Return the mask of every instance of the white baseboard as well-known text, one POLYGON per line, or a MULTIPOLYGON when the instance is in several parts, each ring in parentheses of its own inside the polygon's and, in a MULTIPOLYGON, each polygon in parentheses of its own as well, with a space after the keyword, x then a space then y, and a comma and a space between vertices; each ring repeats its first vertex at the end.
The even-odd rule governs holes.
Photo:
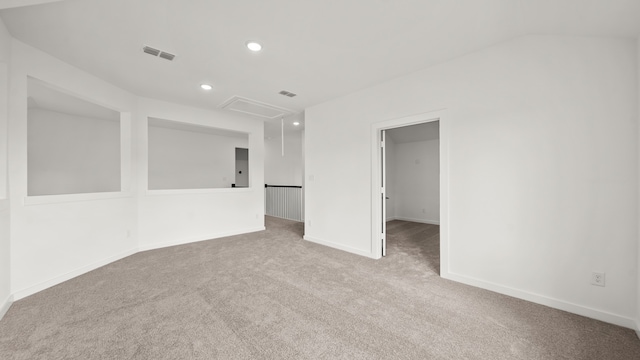
POLYGON ((587 307, 561 300, 552 298, 537 294, 481 280, 447 272, 442 269, 441 277, 447 279, 480 288, 517 298, 576 314, 609 323, 636 330, 638 325, 634 319, 587 307))
POLYGON ((265 214, 265 216, 275 218, 288 220, 302 223, 306 222, 303 220, 305 219, 298 220, 300 219, 293 219, 279 216, 273 215, 265 214))
POLYGON ((69 280, 73 278, 111 263, 134 254, 137 252, 135 248, 116 255, 109 257, 77 269, 62 275, 55 277, 51 279, 18 291, 13 294, 13 301, 16 301, 43 290, 69 280))
POLYGON ((419 219, 404 217, 399 216, 395 216, 395 217, 385 220, 387 221, 398 220, 412 222, 428 224, 436 225, 440 225, 440 222, 437 220, 431 220, 419 219))
POLYGON ((363 251, 363 250, 328 241, 323 240, 306 235, 304 235, 303 239, 311 242, 329 247, 344 251, 358 255, 367 257, 374 258, 373 254, 369 251, 363 251))
POLYGON ((13 301, 12 296, 8 296, 1 304, 0 302, 0 320, 2 319, 7 312, 11 306, 13 301))
POLYGON ((137 251, 145 251, 180 245, 197 242, 210 240, 225 237, 244 234, 261 231, 267 229, 263 226, 259 227, 251 228, 240 230, 224 232, 212 234, 193 237, 185 238, 177 240, 160 243, 156 243, 141 245, 137 251))
POLYGON ((636 322, 636 328, 635 330, 638 337, 640 340, 640 319, 637 319, 636 322))

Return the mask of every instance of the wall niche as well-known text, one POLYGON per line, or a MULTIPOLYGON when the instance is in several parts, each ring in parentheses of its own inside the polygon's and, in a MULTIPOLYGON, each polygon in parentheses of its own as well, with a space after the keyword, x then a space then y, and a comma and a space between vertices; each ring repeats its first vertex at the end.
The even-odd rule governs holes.
POLYGON ((71 95, 45 82, 29 77, 27 81, 28 88, 27 109, 27 136, 28 196, 115 192, 121 191, 121 113, 71 95))

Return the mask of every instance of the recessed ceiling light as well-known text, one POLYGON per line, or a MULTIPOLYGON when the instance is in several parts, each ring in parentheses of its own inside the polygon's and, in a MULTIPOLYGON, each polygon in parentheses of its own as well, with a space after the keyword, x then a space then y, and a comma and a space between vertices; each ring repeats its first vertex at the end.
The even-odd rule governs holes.
POLYGON ((249 41, 245 43, 247 44, 246 45, 249 50, 256 52, 260 51, 262 49, 262 45, 254 41, 249 41))
POLYGON ((297 122, 293 122, 293 125, 297 126, 301 124, 300 123, 296 121, 297 122))
POLYGON ((202 84, 200 85, 201 89, 206 90, 211 90, 212 88, 212 86, 208 84, 202 84))

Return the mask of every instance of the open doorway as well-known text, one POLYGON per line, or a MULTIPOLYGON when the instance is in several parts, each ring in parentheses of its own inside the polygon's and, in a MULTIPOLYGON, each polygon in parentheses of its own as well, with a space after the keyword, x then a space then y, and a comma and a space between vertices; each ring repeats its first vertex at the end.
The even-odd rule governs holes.
MULTIPOLYGON (((376 259, 386 255, 388 235, 387 220, 394 220, 407 223, 413 223, 414 231, 423 232, 433 235, 435 230, 439 235, 439 271, 441 275, 448 272, 448 130, 445 110, 375 123, 372 127, 373 150, 372 163, 372 222, 373 226, 372 253, 376 259), (435 145, 437 152, 415 156, 419 148, 433 150, 435 145), (389 144, 392 148, 394 161, 387 163, 388 148, 389 144), (387 170, 406 172, 393 177, 387 177, 387 170), (416 143, 411 145, 403 145, 399 155, 397 143, 416 143), (403 164, 397 163, 398 156, 402 157, 403 164), (432 135, 420 135, 419 130, 432 135), (412 183, 422 186, 411 188, 412 183), (430 169, 429 174, 425 174, 426 167, 430 169), (416 127, 422 123, 425 127, 416 127), (398 192, 400 186, 404 188, 398 192)), ((398 226, 399 222, 390 225, 398 226)))
POLYGON ((439 273, 439 226, 440 222, 439 173, 439 120, 388 129, 384 131, 385 166, 383 168, 385 175, 384 187, 385 191, 385 249, 383 249, 383 256, 401 253, 421 262, 426 263, 435 274, 439 273))
POLYGON ((249 187, 249 168, 248 149, 244 148, 235 148, 235 187, 249 187))
POLYGON ((429 122, 405 126, 385 130, 385 154, 386 166, 384 167, 386 183, 386 220, 400 220, 439 225, 440 221, 439 206, 440 202, 439 193, 439 120, 429 122))

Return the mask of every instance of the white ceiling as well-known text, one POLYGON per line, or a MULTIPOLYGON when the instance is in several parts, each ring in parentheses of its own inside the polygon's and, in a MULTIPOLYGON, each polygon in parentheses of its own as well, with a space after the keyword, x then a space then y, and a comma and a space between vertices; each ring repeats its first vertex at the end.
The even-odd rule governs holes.
POLYGON ((235 138, 248 139, 248 135, 249 134, 235 131, 204 126, 162 119, 154 118, 148 118, 148 126, 184 131, 201 133, 205 134, 235 138))
POLYGON ((120 121, 120 113, 116 111, 81 99, 74 95, 67 94, 51 87, 39 80, 32 78, 28 78, 28 107, 46 110, 79 116, 112 121, 120 121))
POLYGON ((557 34, 635 37, 640 33, 640 1, 635 0, 269 0, 212 1, 208 0, 0 0, 0 15, 14 37, 138 95, 206 108, 216 108, 234 95, 299 112, 308 107, 524 34, 557 34), (178 55, 173 62, 144 54, 141 49, 144 44, 178 55), (260 41, 264 47, 260 53, 252 53, 243 46, 248 39, 260 41), (215 89, 208 92, 202 91, 198 84, 211 83, 215 89), (282 89, 298 94, 294 99, 279 94, 282 89))
POLYGON ((0 9, 4 9, 18 7, 34 5, 58 1, 62 1, 60 0, 0 0, 0 9))

